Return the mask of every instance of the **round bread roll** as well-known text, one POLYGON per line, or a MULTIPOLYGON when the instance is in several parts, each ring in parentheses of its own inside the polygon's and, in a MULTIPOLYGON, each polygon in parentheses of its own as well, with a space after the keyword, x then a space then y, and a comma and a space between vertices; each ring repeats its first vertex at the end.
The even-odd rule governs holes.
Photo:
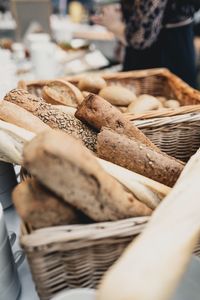
POLYGON ((62 80, 55 80, 45 85, 42 91, 42 96, 44 100, 48 103, 57 105, 61 104, 70 106, 75 107, 82 102, 83 98, 83 96, 79 89, 77 87, 70 83, 62 80))
POLYGON ((98 94, 101 89, 103 89, 106 85, 106 81, 101 77, 97 75, 89 75, 91 76, 86 76, 81 78, 78 84, 78 88, 82 91, 85 91, 93 93, 98 94))
POLYGON ((171 99, 172 100, 167 100, 164 105, 167 109, 168 108, 175 109, 180 107, 180 105, 179 101, 171 99))
POLYGON ((100 91, 99 96, 100 96, 112 104, 118 106, 127 106, 131 103, 136 101, 137 97, 136 96, 133 92, 128 89, 121 86, 116 86, 112 85, 114 86, 109 86, 104 88, 100 91))
POLYGON ((154 110, 158 110, 158 109, 163 107, 160 101, 155 97, 148 95, 144 94, 144 95, 139 96, 136 101, 132 102, 128 107, 127 112, 130 113, 137 114, 141 114, 150 111, 154 110))

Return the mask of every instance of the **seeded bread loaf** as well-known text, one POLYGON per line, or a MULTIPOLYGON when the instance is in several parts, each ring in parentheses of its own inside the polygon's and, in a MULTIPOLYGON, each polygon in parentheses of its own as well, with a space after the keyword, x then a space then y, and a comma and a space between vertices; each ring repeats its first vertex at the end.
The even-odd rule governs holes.
POLYGON ((53 104, 61 104, 70 106, 75 107, 82 102, 83 98, 83 96, 79 89, 77 87, 70 83, 62 80, 54 80, 43 87, 42 94, 43 99, 48 103, 53 104))
POLYGON ((0 102, 0 119, 2 120, 18 126, 35 133, 38 133, 45 130, 50 129, 50 127, 46 124, 40 120, 40 119, 21 107, 13 103, 8 102, 9 101, 4 101, 4 100, 0 102))
POLYGON ((46 131, 40 134, 24 147, 24 167, 44 185, 68 203, 81 211, 95 221, 101 221, 116 220, 136 216, 143 216, 150 215, 152 210, 138 200, 131 194, 126 191, 121 184, 105 172, 101 167, 91 152, 80 144, 81 143, 72 137, 60 131, 46 131))
POLYGON ((161 183, 171 187, 174 185, 182 171, 184 166, 180 162, 173 158, 167 155, 164 155, 155 151, 147 146, 142 144, 136 140, 128 138, 127 136, 119 134, 113 131, 106 128, 102 128, 104 129, 98 134, 97 143, 97 152, 98 156, 104 159, 126 168, 161 183))
POLYGON ((37 229, 45 227, 60 225, 64 225, 74 223, 78 223, 78 214, 75 209, 70 206, 65 202, 47 189, 34 179, 29 179, 19 184, 14 190, 12 196, 13 201, 17 211, 20 216, 24 222, 30 224, 33 229, 37 229))
POLYGON ((14 103, 30 112, 41 119, 45 123, 54 129, 59 129, 63 130, 69 134, 74 136, 76 138, 82 140, 86 147, 95 152, 96 146, 96 139, 97 135, 95 131, 84 124, 73 116, 60 111, 50 104, 45 103, 43 99, 33 95, 24 90, 19 89, 15 89, 10 92, 5 96, 5 100, 14 103))
POLYGON ((80 120, 87 123, 95 128, 100 131, 102 127, 107 127, 112 129, 121 134, 124 134, 130 137, 135 138, 142 143, 147 145, 153 149, 155 149, 160 152, 160 151, 141 131, 135 126, 128 121, 126 119, 123 115, 117 108, 113 106, 108 102, 99 96, 91 94, 85 98, 76 111, 75 116, 80 120))

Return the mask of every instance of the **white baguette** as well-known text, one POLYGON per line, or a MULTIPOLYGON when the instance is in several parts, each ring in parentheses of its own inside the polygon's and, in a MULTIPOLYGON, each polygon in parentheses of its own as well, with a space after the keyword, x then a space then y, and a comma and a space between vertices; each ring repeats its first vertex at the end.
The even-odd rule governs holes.
POLYGON ((116 179, 122 184, 131 192, 142 202, 151 208, 154 209, 158 206, 161 200, 170 192, 171 188, 136 173, 124 168, 102 159, 97 158, 97 159, 100 164, 104 169, 104 170, 116 179))
POLYGON ((0 160, 3 161, 17 164, 21 164, 22 162, 22 154, 24 143, 30 141, 35 135, 34 133, 24 129, 17 126, 0 120, 0 160))
POLYGON ((170 299, 182 276, 190 259, 191 254, 199 237, 200 229, 200 187, 199 183, 200 161, 200 150, 185 167, 184 173, 177 182, 171 192, 161 204, 153 215, 151 220, 145 230, 127 249, 122 256, 107 273, 103 279, 98 292, 97 300, 166 300, 170 299))

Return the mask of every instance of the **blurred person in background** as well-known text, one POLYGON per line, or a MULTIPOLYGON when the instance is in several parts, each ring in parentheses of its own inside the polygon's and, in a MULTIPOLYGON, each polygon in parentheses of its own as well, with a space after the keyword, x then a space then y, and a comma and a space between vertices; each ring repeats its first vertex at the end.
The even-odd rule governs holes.
POLYGON ((161 67, 166 67, 185 81, 192 86, 196 88, 196 72, 194 44, 193 21, 193 16, 195 12, 200 6, 199 0, 121 0, 121 10, 113 6, 104 6, 101 11, 101 14, 92 17, 93 21, 106 27, 109 31, 113 32, 126 47, 123 68, 124 71, 161 67))
POLYGON ((9 10, 9 5, 10 3, 9 2, 11 1, 7 0, 0 0, 0 12, 4 13, 9 10))

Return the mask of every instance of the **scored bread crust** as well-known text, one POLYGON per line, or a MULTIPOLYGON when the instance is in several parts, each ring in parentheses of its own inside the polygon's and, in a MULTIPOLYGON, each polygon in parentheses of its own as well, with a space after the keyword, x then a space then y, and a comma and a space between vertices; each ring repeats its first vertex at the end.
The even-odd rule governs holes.
POLYGON ((184 167, 179 161, 165 154, 159 153, 150 148, 134 139, 131 139, 124 135, 121 135, 113 131, 106 128, 102 128, 104 129, 98 134, 97 143, 97 155, 102 158, 149 178, 166 185, 172 187, 176 182, 184 167))
POLYGON ((65 113, 58 109, 54 106, 50 104, 45 103, 43 99, 33 95, 24 90, 16 89, 11 91, 5 96, 5 100, 16 104, 21 107, 22 107, 41 119, 44 123, 48 125, 54 129, 58 129, 62 130, 78 139, 82 140, 86 147, 93 151, 96 151, 96 143, 97 133, 91 128, 84 124, 73 116, 65 113))
POLYGON ((43 87, 42 94, 43 99, 48 103, 53 104, 61 104, 70 106, 75 107, 82 102, 83 98, 82 94, 78 88, 72 84, 66 81, 60 80, 54 80, 49 83, 43 87))
POLYGON ((24 151, 24 167, 43 184, 68 203, 77 208, 92 219, 98 221, 116 220, 136 216, 143 216, 150 215, 152 210, 138 200, 131 194, 126 191, 121 184, 105 172, 98 163, 92 153, 82 146, 80 142, 62 132, 46 131, 38 136, 25 146, 24 151))
POLYGON ((99 96, 93 94, 89 94, 80 105, 76 111, 75 116, 80 120, 87 123, 95 128, 100 131, 102 127, 107 127, 112 129, 121 134, 124 134, 132 138, 135 138, 142 143, 159 152, 161 150, 155 145, 135 126, 128 121, 126 119, 123 115, 119 110, 104 99, 99 96))

